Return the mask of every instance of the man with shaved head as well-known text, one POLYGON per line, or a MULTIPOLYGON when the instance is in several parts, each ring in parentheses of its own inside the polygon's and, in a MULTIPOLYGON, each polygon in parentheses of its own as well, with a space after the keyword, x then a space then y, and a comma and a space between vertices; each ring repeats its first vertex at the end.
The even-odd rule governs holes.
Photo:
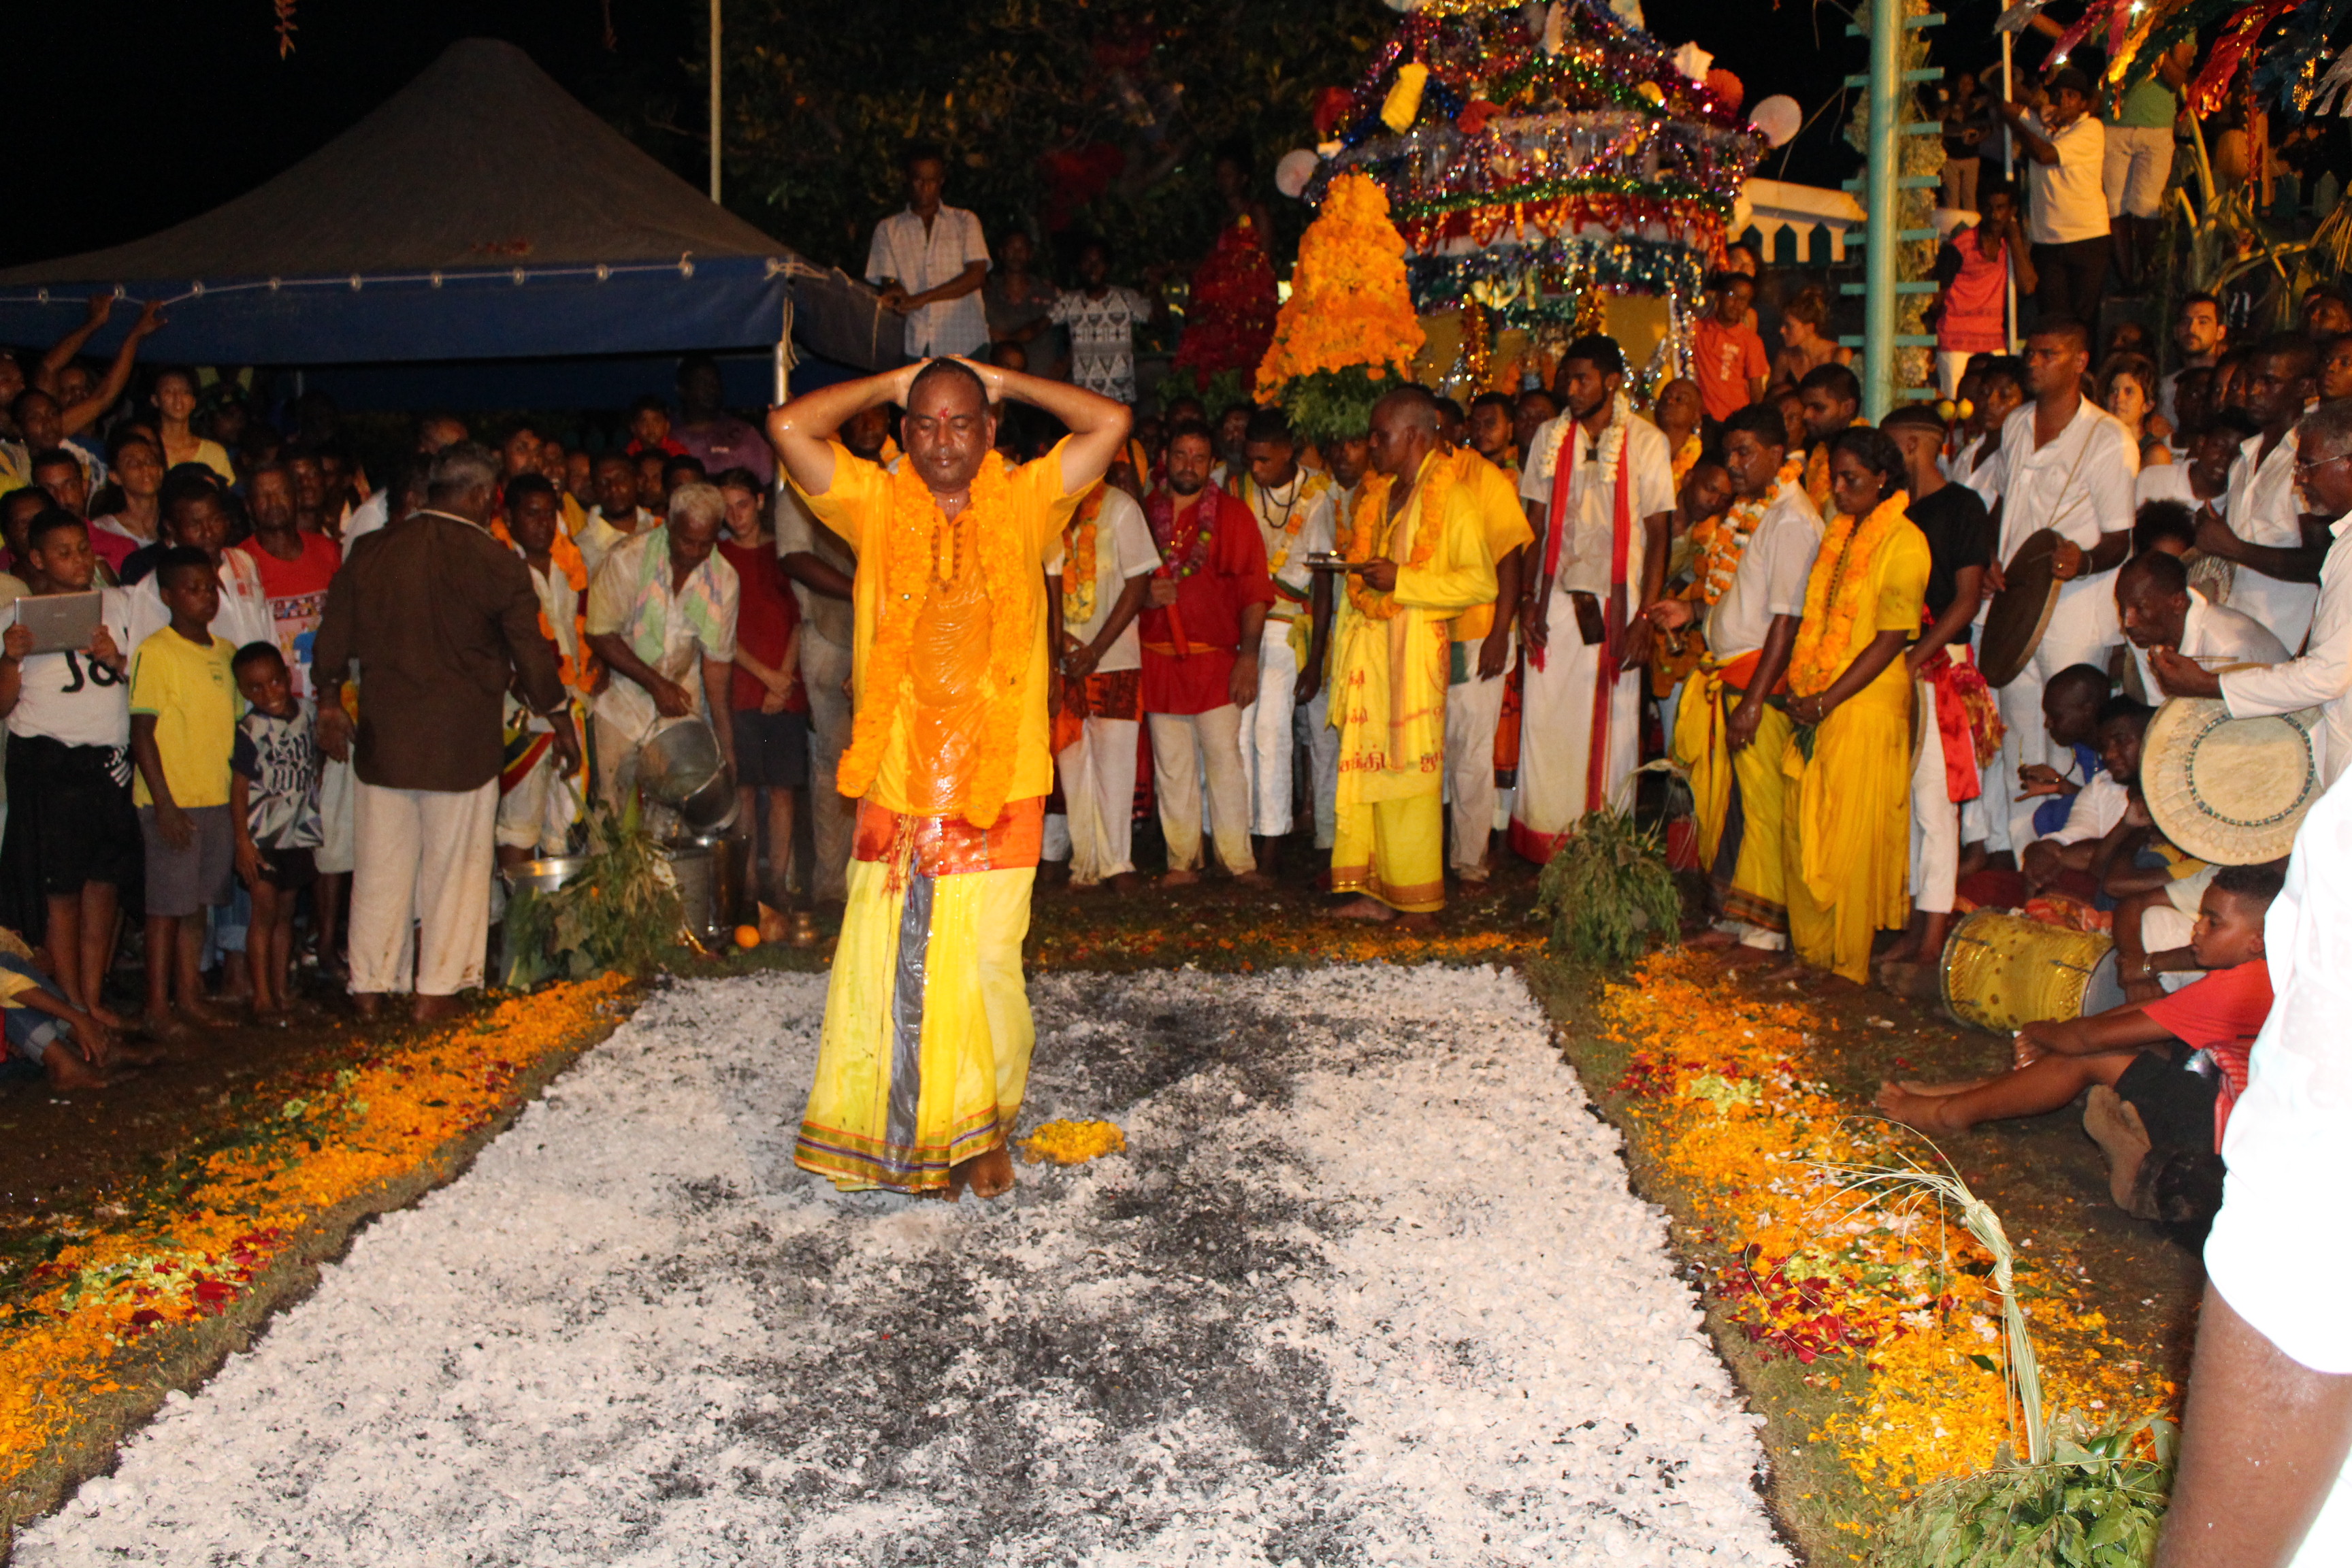
POLYGON ((1013 1185, 1008 1140, 1023 1101, 1034 1035, 1020 964, 1052 775, 1045 564, 1060 552, 1064 525, 1120 451, 1130 424, 1122 405, 1068 384, 957 359, 938 359, 807 393, 771 414, 768 431, 795 492, 857 556, 854 578, 856 712, 836 785, 859 802, 843 929, 832 972, 816 1076, 795 1149, 795 1163, 846 1190, 881 1188, 919 1195, 997 1197, 1013 1185), (1071 432, 1045 456, 1011 469, 995 450, 999 408, 1008 399, 1035 405, 1071 432), (900 405, 905 457, 894 473, 852 452, 836 435, 863 411, 900 405))
POLYGON ((1441 448, 1437 403, 1419 388, 1404 388, 1385 396, 1373 409, 1369 447, 1370 470, 1356 492, 1342 536, 1348 565, 1336 636, 1334 721, 1341 733, 1336 834, 1331 864, 1331 890, 1360 895, 1334 912, 1347 919, 1427 924, 1443 903, 1445 849, 1442 805, 1452 618, 1497 594, 1489 539, 1507 533, 1517 500, 1498 469, 1465 448, 1441 448))
POLYGON ((2162 647, 2210 669, 2247 664, 2268 665, 2283 662, 2289 656, 2281 640, 2252 617, 2229 606, 2215 604, 2189 582, 2188 570, 2179 555, 2153 551, 2134 558, 2116 573, 2115 591, 2120 623, 2136 665, 2146 701, 2160 701, 2163 693, 2149 664, 2150 651, 2162 647))

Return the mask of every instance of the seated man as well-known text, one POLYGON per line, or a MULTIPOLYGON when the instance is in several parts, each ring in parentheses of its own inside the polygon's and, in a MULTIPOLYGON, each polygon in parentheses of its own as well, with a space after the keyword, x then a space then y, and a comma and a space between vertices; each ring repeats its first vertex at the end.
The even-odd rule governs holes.
POLYGON ((2094 1089, 2095 1132, 2110 1154, 2111 1192, 2119 1206, 2137 1213, 2149 1206, 2139 1159, 2152 1147, 2199 1152, 2217 1151, 2229 1110, 2246 1083, 2247 1053, 2271 1006, 2271 985, 2263 937, 2264 917, 2284 879, 2275 866, 2225 867, 2204 893, 2191 942, 2206 979, 2149 1004, 2127 1003, 2086 1018, 2030 1024, 2016 1036, 2014 1069, 1990 1078, 1940 1086, 1887 1082, 1875 1100, 1885 1114, 1931 1135, 1964 1131, 1986 1121, 2044 1114, 2065 1106, 2086 1089, 2094 1089), (2110 1089, 2122 1107, 2109 1106, 2095 1090, 2110 1089))

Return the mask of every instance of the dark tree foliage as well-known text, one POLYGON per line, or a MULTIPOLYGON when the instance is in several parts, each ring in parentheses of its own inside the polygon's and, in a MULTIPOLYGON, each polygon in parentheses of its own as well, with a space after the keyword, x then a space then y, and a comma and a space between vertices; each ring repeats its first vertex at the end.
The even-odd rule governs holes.
POLYGON ((1272 194, 1271 167, 1285 151, 1312 142, 1311 101, 1318 87, 1352 82, 1394 20, 1371 0, 730 0, 726 15, 726 174, 728 205, 814 258, 860 271, 874 222, 904 204, 899 153, 910 142, 938 142, 949 155, 948 202, 977 210, 992 239, 1017 226, 1048 244, 1040 265, 1064 279, 1080 237, 1107 240, 1118 276, 1133 278, 1152 262, 1186 264, 1205 252, 1225 213, 1211 181, 1219 152, 1246 147, 1251 195, 1274 207, 1278 254, 1287 255, 1310 214, 1272 194))

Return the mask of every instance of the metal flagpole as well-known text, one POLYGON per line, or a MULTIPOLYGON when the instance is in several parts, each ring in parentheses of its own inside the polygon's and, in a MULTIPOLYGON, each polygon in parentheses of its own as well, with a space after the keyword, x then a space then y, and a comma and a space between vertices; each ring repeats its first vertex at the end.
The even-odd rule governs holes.
MULTIPOLYGON (((1934 283, 1897 281, 1898 245, 1937 237, 1935 226, 1914 230, 1902 228, 1901 192, 1937 185, 1935 176, 1901 174, 1903 137, 1940 133, 1940 121, 1904 122, 1899 116, 1906 90, 1912 83, 1941 79, 1940 68, 1901 68, 1907 29, 1937 26, 1945 19, 1938 12, 1906 17, 1903 0, 1871 0, 1870 70, 1847 78, 1848 86, 1866 88, 1868 160, 1864 177, 1846 185, 1864 193, 1864 282, 1844 285, 1844 292, 1864 297, 1864 331, 1860 338, 1841 337, 1841 344, 1860 348, 1864 418, 1874 423, 1885 416, 1899 398, 1894 384, 1895 350, 1907 346, 1933 346, 1932 336, 1897 333, 1897 302, 1903 293, 1933 293, 1934 283)), ((1906 397, 1930 395, 1913 388, 1899 395, 1906 397)), ((1865 29, 1849 23, 1848 36, 1861 35, 1865 29)))
POLYGON ((709 179, 710 199, 716 204, 721 200, 721 0, 709 0, 709 179))

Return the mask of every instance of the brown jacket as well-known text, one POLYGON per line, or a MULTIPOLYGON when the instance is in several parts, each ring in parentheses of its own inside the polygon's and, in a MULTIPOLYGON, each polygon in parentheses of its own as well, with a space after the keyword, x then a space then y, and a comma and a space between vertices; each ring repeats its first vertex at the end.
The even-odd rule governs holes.
POLYGON ((516 683, 533 710, 551 712, 564 700, 556 649, 541 630, 539 600, 526 564, 483 529, 451 514, 427 510, 358 540, 331 584, 313 647, 314 671, 321 686, 357 676, 362 685, 355 759, 358 778, 380 788, 466 792, 499 777, 503 753, 502 697, 516 683))

